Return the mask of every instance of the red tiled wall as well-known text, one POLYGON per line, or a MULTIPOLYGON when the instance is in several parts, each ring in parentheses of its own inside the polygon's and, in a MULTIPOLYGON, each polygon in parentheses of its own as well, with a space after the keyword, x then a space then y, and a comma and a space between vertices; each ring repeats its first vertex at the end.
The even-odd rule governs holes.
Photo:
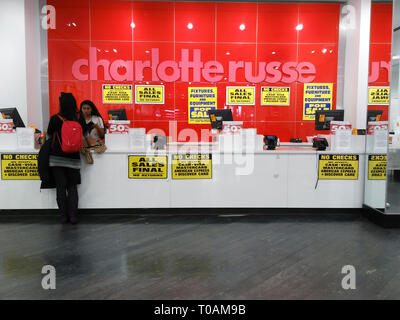
MULTIPOLYGON (((384 61, 390 64, 391 58, 391 49, 392 27, 392 4, 384 4, 374 3, 371 8, 371 20, 370 43, 370 53, 369 57, 370 65, 370 74, 371 72, 372 62, 377 62, 384 61)), ((381 68, 380 70, 378 79, 372 82, 369 82, 369 86, 390 86, 389 80, 390 81, 388 73, 386 69, 381 68)), ((383 110, 382 121, 388 121, 388 105, 385 106, 381 105, 369 105, 368 110, 383 110)))
MULTIPOLYGON (((334 109, 336 104, 337 60, 340 5, 333 3, 319 4, 273 3, 160 2, 144 1, 95 0, 49 0, 48 4, 55 6, 57 14, 57 29, 48 31, 49 85, 50 114, 58 111, 58 98, 60 91, 71 91, 79 102, 85 99, 92 99, 104 117, 110 108, 126 108, 128 116, 135 127, 144 127, 148 130, 158 128, 168 131, 168 121, 178 120, 178 129, 192 128, 199 132, 209 125, 188 125, 187 120, 187 87, 195 85, 181 82, 165 83, 165 105, 102 105, 101 86, 108 81, 76 81, 71 72, 73 61, 80 58, 88 58, 89 46, 99 48, 98 59, 148 60, 150 48, 160 48, 160 60, 180 60, 180 48, 201 49, 203 61, 216 60, 222 63, 227 73, 229 60, 252 61, 255 67, 259 61, 298 61, 309 61, 315 65, 317 72, 314 82, 334 83, 333 102, 334 109), (305 27, 300 32, 294 29, 300 22, 305 27), (190 21, 194 27, 190 30, 186 27, 190 21), (245 24, 245 30, 239 30, 239 24, 245 24), (130 25, 133 20, 135 24, 134 30, 130 25)), ((231 107, 235 121, 244 121, 245 127, 256 127, 259 134, 277 134, 283 142, 295 137, 303 138, 315 134, 313 121, 302 121, 303 95, 303 84, 295 82, 289 85, 291 89, 290 107, 260 107, 260 87, 266 85, 287 86, 283 83, 269 84, 264 82, 256 85, 256 106, 231 107)), ((243 74, 238 72, 237 83, 229 83, 224 79, 216 84, 218 91, 218 107, 223 108, 225 104, 225 86, 230 85, 246 85, 243 74)), ((378 32, 375 36, 379 42, 390 42, 378 32)), ((145 80, 152 76, 149 69, 145 74, 145 80)), ((205 82, 196 84, 200 86, 211 86, 205 82)), ((101 70, 98 79, 104 79, 101 70)), ((381 28, 379 21, 374 28, 381 28)))

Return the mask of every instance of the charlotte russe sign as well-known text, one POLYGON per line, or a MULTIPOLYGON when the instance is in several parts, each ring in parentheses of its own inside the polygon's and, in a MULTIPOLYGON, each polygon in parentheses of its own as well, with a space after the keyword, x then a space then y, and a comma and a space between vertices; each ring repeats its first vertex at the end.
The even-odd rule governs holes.
MULTIPOLYGON (((90 47, 89 52, 89 58, 84 58, 74 61, 72 68, 72 73, 75 79, 83 81, 89 80, 142 81, 144 77, 143 72, 147 69, 151 70, 152 77, 151 81, 159 81, 172 82, 176 81, 189 82, 200 82, 202 77, 208 82, 216 83, 222 80, 225 74, 224 65, 217 61, 202 61, 200 49, 193 49, 191 53, 189 49, 181 49, 181 61, 176 61, 170 60, 160 61, 158 47, 151 50, 151 60, 123 60, 119 59, 111 61, 106 59, 97 60, 97 47, 90 47), (104 68, 104 79, 98 79, 98 68, 104 68), (193 75, 189 80, 189 74, 193 75), (192 73, 188 72, 192 69, 192 73), (189 56, 193 57, 191 60, 189 56)), ((286 83, 291 83, 295 82, 306 83, 312 82, 315 78, 316 72, 315 66, 310 62, 298 62, 290 61, 283 63, 279 61, 259 62, 257 68, 254 68, 253 62, 242 61, 228 61, 228 82, 236 82, 238 70, 244 71, 246 81, 253 83, 258 83, 262 82, 273 83, 281 82, 286 83), (253 69, 257 70, 255 75, 253 69)))

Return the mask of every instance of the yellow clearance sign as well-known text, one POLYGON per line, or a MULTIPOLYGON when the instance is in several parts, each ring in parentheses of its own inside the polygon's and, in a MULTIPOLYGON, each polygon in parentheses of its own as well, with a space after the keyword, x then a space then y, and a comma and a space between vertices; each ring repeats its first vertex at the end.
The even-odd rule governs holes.
POLYGON ((217 87, 188 87, 188 124, 205 124, 210 123, 208 111, 217 109, 217 87))
POLYGON ((359 156, 360 155, 339 154, 324 154, 319 156, 319 179, 332 180, 358 180, 359 156))
POLYGON ((167 170, 168 166, 167 163, 167 156, 157 156, 135 155, 130 155, 128 158, 128 162, 129 172, 128 177, 131 179, 167 179, 167 170))
POLYGON ((315 120, 315 110, 332 110, 333 83, 304 83, 303 108, 303 120, 315 120))
POLYGON ((1 154, 1 168, 2 180, 39 180, 40 178, 38 171, 38 167, 37 154, 1 154))
POLYGON ((371 180, 386 180, 386 171, 387 159, 387 155, 369 155, 368 160, 368 179, 371 180))
POLYGON ((261 90, 261 105, 264 106, 289 106, 290 104, 290 87, 262 87, 261 90))
POLYGON ((368 104, 371 105, 389 105, 390 99, 390 87, 369 87, 369 93, 368 104))
POLYGON ((131 104, 133 100, 132 99, 132 85, 121 85, 115 84, 109 85, 103 84, 102 87, 103 104, 131 104))
POLYGON ((227 87, 226 88, 226 104, 229 105, 255 105, 255 87, 233 87, 229 86, 227 87))
POLYGON ((164 104, 164 86, 162 85, 152 85, 154 86, 146 85, 135 85, 135 103, 140 104, 164 104))
POLYGON ((212 179, 212 154, 176 154, 172 156, 172 179, 212 179))

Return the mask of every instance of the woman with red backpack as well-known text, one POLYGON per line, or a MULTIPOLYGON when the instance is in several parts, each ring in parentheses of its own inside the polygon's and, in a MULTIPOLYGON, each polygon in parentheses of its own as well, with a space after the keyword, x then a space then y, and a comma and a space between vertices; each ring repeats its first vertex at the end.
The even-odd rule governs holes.
POLYGON ((80 169, 81 165, 80 154, 79 150, 82 148, 82 128, 78 121, 78 113, 76 100, 72 94, 62 92, 59 98, 59 103, 60 109, 59 113, 51 117, 48 128, 47 133, 52 141, 50 150, 49 161, 50 170, 56 184, 57 202, 61 215, 62 223, 66 223, 70 222, 75 225, 78 221, 78 196, 77 185, 81 183, 80 169))

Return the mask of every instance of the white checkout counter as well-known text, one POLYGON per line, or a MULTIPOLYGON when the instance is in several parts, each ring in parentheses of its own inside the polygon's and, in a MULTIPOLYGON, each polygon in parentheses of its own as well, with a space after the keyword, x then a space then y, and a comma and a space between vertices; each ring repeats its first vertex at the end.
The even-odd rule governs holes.
MULTIPOLYGON (((253 152, 232 150, 220 150, 221 141, 209 145, 171 144, 164 150, 155 151, 147 148, 151 155, 166 155, 168 159, 168 175, 166 179, 128 179, 128 155, 145 155, 146 151, 132 150, 125 142, 118 145, 117 140, 121 141, 127 137, 111 135, 105 138, 108 149, 104 154, 93 153, 94 165, 87 165, 83 157, 81 171, 82 183, 79 187, 79 208, 234 208, 362 208, 364 196, 364 178, 366 173, 365 158, 365 136, 354 136, 355 141, 353 152, 317 151, 304 144, 281 146, 274 150, 263 150, 259 143, 263 140, 258 135, 253 152), (178 153, 212 153, 212 179, 171 179, 171 156, 178 153), (359 154, 358 180, 322 180, 318 181, 318 158, 320 154, 359 154)), ((55 189, 40 190, 40 180, 0 180, 0 209, 57 209, 55 189)), ((1 150, 0 144, 0 154, 37 153, 39 150, 28 150, 9 148, 1 150)))

